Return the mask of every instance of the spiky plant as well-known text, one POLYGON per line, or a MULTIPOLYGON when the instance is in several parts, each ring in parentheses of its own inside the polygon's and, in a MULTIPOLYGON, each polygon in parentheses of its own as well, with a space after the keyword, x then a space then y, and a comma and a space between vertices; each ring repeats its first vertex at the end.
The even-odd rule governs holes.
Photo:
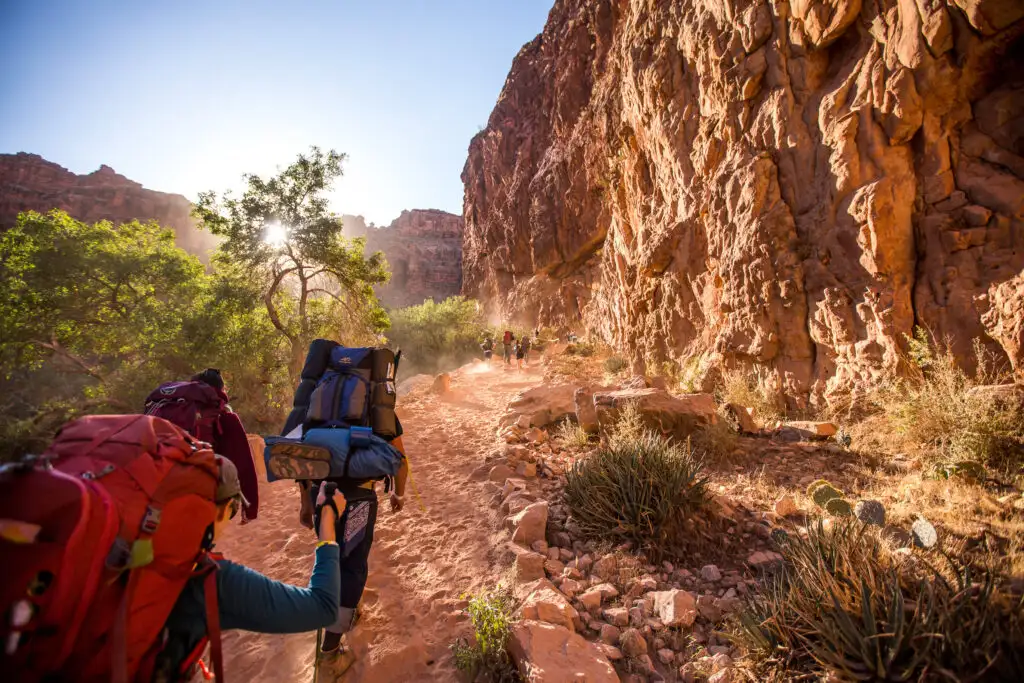
POLYGON ((826 503, 825 510, 831 515, 838 517, 849 517, 853 515, 853 510, 849 502, 841 498, 833 498, 826 503))
POLYGON ((853 681, 1021 681, 1024 677, 1024 604, 998 591, 994 576, 964 568, 945 555, 950 570, 942 573, 926 562, 899 563, 879 541, 873 528, 850 520, 826 528, 820 523, 811 527, 806 537, 791 535, 778 543, 786 561, 783 571, 758 595, 752 595, 739 617, 735 637, 764 669, 774 669, 778 679, 835 677, 853 681))
POLYGON ((808 486, 806 490, 806 495, 812 498, 814 490, 823 485, 830 485, 829 481, 822 479, 818 479, 813 482, 808 486))
POLYGON ((830 500, 843 498, 843 492, 830 484, 826 483, 815 488, 810 495, 812 499, 819 507, 824 508, 830 500))
POLYGON ((585 534, 599 539, 631 542, 654 558, 673 553, 682 545, 686 518, 704 503, 707 495, 707 479, 702 475, 703 465, 688 446, 671 443, 647 430, 631 441, 616 439, 584 460, 577 461, 567 473, 564 495, 573 517, 585 534))

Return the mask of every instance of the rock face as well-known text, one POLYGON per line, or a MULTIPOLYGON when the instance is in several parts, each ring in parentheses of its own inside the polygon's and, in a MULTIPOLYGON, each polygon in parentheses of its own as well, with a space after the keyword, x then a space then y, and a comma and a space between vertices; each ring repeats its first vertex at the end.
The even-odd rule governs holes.
POLYGON ((419 304, 429 297, 437 301, 460 294, 462 279, 462 252, 463 218, 443 211, 432 210, 406 210, 388 227, 367 226, 362 216, 343 216, 346 236, 366 237, 366 252, 384 251, 392 271, 391 281, 375 291, 385 306, 400 307, 419 304))
POLYGON ((0 227, 14 225, 19 213, 30 210, 42 213, 59 208, 74 218, 89 223, 105 220, 118 223, 155 220, 163 226, 174 230, 178 246, 205 259, 217 243, 214 237, 197 229, 190 215, 192 203, 183 196, 150 190, 103 165, 95 172, 85 175, 78 175, 35 154, 20 153, 16 154, 0 154, 0 227))
POLYGON ((781 386, 795 404, 874 381, 897 368, 905 336, 918 324, 953 340, 954 350, 970 365, 975 336, 1020 368, 1024 360, 1024 248, 1024 4, 1017 0, 791 0, 682 0, 665 4, 634 0, 557 0, 543 32, 518 54, 487 127, 472 140, 465 169, 464 290, 508 317, 590 330, 649 366, 671 361, 707 368, 752 367, 781 386))

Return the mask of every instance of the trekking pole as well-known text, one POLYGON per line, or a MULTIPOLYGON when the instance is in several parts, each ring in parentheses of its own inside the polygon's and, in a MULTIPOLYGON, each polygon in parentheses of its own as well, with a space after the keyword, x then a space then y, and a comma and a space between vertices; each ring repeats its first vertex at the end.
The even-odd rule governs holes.
POLYGON ((318 679, 318 673, 320 658, 320 650, 322 643, 322 628, 317 630, 316 648, 314 655, 314 662, 313 683, 317 683, 318 679))
POLYGON ((414 496, 422 511, 427 512, 426 508, 419 494, 418 488, 413 480, 411 462, 406 455, 406 461, 408 465, 408 479, 413 491, 414 496))

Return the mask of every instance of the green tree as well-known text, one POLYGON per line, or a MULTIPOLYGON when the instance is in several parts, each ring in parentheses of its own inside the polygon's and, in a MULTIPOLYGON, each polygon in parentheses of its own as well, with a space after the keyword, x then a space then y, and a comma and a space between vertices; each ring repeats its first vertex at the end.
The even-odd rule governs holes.
POLYGON ((349 240, 343 237, 340 217, 328 211, 326 193, 341 174, 344 155, 312 147, 308 155, 299 155, 296 161, 268 180, 252 174, 244 176, 247 187, 240 198, 208 192, 201 194, 193 214, 204 228, 224 239, 214 260, 220 266, 231 266, 249 278, 262 301, 271 324, 289 343, 288 371, 294 384, 298 378, 309 342, 317 336, 339 337, 340 331, 374 333, 387 329, 387 316, 377 301, 371 286, 386 282, 389 275, 382 253, 364 256, 365 241, 360 238, 349 240))
POLYGON ((479 344, 489 332, 480 314, 476 301, 460 296, 454 296, 437 303, 429 298, 421 304, 391 311, 391 328, 387 335, 390 342, 403 350, 403 363, 422 372, 433 372, 463 363, 480 353, 479 344))

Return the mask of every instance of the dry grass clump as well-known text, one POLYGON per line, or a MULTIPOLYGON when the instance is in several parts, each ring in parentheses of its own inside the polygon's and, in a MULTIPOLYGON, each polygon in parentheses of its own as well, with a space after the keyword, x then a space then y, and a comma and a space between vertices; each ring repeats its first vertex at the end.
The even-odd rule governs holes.
POLYGON ((554 431, 554 437, 564 445, 568 447, 581 448, 585 448, 590 445, 591 435, 584 430, 578 423, 568 418, 566 418, 557 425, 554 431))
POLYGON ((754 417, 764 425, 768 425, 785 418, 784 405, 779 387, 769 380, 756 377, 754 374, 736 370, 727 370, 722 372, 722 381, 718 397, 720 403, 730 403, 753 409, 754 417))
POLYGON ((1024 681, 1024 603, 1000 591, 992 574, 959 565, 948 556, 893 555, 871 529, 851 520, 825 529, 820 523, 810 528, 806 537, 791 535, 778 539, 786 565, 761 594, 752 597, 740 616, 736 639, 747 648, 764 673, 786 681, 801 673, 824 678, 830 674, 841 680, 888 681, 1024 681))
POLYGON ((613 355, 606 358, 603 365, 606 372, 613 375, 617 374, 629 368, 629 362, 621 356, 613 355))
POLYGON ((647 430, 627 406, 608 443, 589 457, 576 462, 566 474, 564 495, 573 517, 583 532, 593 537, 620 542, 627 541, 656 560, 666 554, 673 554, 683 546, 687 518, 704 504, 707 496, 707 484, 702 465, 688 445, 674 444, 647 430))
POLYGON ((873 397, 890 427, 900 439, 903 447, 917 452, 934 465, 945 466, 971 460, 1004 471, 1014 471, 1024 464, 1024 419, 1018 399, 1007 400, 993 392, 978 388, 1002 379, 999 373, 993 370, 980 345, 976 345, 980 371, 973 377, 964 371, 946 344, 936 344, 919 329, 910 346, 910 357, 914 368, 910 377, 894 381, 878 390, 873 397))
POLYGON ((739 438, 738 434, 729 421, 720 416, 715 424, 696 430, 690 438, 694 449, 703 454, 707 462, 719 464, 732 462, 739 438))

